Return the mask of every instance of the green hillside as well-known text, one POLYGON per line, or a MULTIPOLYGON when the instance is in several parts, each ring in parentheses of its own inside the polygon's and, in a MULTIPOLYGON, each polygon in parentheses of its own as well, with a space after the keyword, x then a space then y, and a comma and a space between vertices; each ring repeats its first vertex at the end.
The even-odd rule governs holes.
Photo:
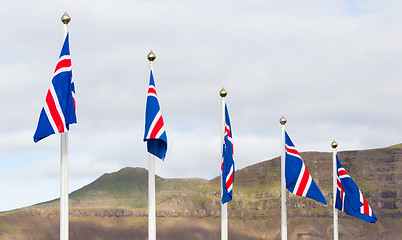
MULTIPOLYGON (((70 194, 70 239, 83 239, 78 236, 89 236, 84 239, 145 239, 147 230, 147 191, 148 173, 146 169, 126 167, 117 172, 105 174, 90 184, 70 194), (106 236, 120 236, 112 238, 106 236)), ((378 222, 373 225, 339 212, 339 223, 340 239, 395 239, 402 234, 401 188, 402 180, 402 143, 387 148, 359 151, 347 151, 338 153, 340 161, 360 188, 378 218, 378 222)), ((158 239, 220 239, 220 176, 209 181, 202 179, 166 179, 156 176, 157 230, 158 239)), ((229 235, 231 239, 277 239, 280 235, 280 158, 275 158, 236 171, 234 191, 234 199, 228 204, 229 222, 229 235)), ((306 152, 301 154, 306 166, 328 202, 326 206, 313 200, 296 196, 288 192, 287 205, 289 239, 331 239, 332 223, 332 153, 306 152)), ((23 209, 0 214, 0 239, 31 239, 15 237, 34 234, 32 239, 53 239, 58 236, 58 218, 59 200, 55 200, 23 209)))

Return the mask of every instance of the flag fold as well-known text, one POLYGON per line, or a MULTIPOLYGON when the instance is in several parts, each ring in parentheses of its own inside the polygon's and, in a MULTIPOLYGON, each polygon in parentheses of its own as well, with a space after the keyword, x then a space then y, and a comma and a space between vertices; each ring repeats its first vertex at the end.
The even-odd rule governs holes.
POLYGON ((300 155, 287 133, 285 131, 285 154, 286 152, 285 161, 285 170, 286 188, 291 192, 296 195, 310 198, 327 205, 327 202, 315 182, 312 178, 305 165, 300 155))
POLYGON ((75 88, 72 76, 72 69, 69 45, 69 35, 67 32, 61 51, 58 62, 54 71, 54 75, 51 84, 51 86, 47 92, 44 105, 41 111, 37 127, 33 139, 35 143, 48 136, 57 133, 67 132, 69 129, 69 125, 77 122, 75 107, 75 88))
POLYGON ((161 112, 156 90, 155 85, 153 74, 151 69, 150 74, 150 78, 147 98, 146 102, 145 123, 145 131, 143 140, 147 142, 147 148, 148 152, 164 161, 166 155, 167 149, 167 136, 165 130, 164 123, 161 112))
POLYGON ((225 106, 225 122, 224 139, 222 155, 222 167, 221 165, 222 173, 222 197, 221 201, 223 204, 227 202, 232 200, 233 194, 233 190, 235 171, 234 159, 234 155, 232 139, 232 131, 228 111, 226 103, 225 106))
POLYGON ((359 218, 367 222, 372 223, 376 223, 377 219, 371 208, 356 184, 351 178, 347 172, 343 167, 337 156, 336 155, 337 163, 337 191, 335 203, 335 207, 339 210, 344 212, 349 215, 359 218))

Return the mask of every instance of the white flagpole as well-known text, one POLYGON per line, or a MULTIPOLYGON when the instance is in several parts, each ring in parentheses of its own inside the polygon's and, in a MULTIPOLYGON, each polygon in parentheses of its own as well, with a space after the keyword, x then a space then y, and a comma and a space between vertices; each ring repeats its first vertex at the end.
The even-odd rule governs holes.
MULTIPOLYGON (((69 213, 68 202, 68 132, 63 132, 65 133, 61 133, 61 151, 60 184, 61 189, 60 190, 60 240, 69 240, 69 222, 68 218, 69 213)), ((64 25, 63 32, 63 41, 66 37, 68 32, 68 24, 71 19, 66 11, 61 20, 64 25)))
MULTIPOLYGON (((223 163, 223 159, 222 157, 224 140, 225 128, 225 99, 227 95, 226 89, 222 88, 220 92, 221 100, 221 163, 223 163)), ((228 232, 227 213, 227 203, 223 204, 221 202, 221 240, 227 240, 228 238, 228 232)), ((221 191, 221 199, 223 195, 223 190, 222 185, 223 187, 223 180, 221 175, 221 187, 220 185, 221 191)))
POLYGON ((148 239, 151 240, 156 240, 156 215, 155 188, 155 160, 154 155, 153 155, 149 153, 149 163, 148 184, 148 239))
POLYGON ((283 240, 287 240, 287 222, 286 201, 286 191, 285 170, 285 125, 287 121, 283 115, 280 120, 281 127, 282 131, 281 150, 281 239, 283 240))
POLYGON ((337 160, 336 162, 337 148, 338 144, 337 143, 334 139, 331 145, 333 149, 333 218, 334 224, 333 222, 334 234, 334 240, 338 240, 338 211, 335 207, 336 198, 337 190, 337 160))
MULTIPOLYGON (((153 154, 149 153, 149 159, 148 180, 148 239, 151 240, 156 240, 156 207, 155 186, 155 158, 153 154)), ((149 60, 150 64, 150 71, 154 70, 153 69, 153 64, 152 64, 156 57, 153 53, 152 51, 148 54, 147 59, 149 60)))
POLYGON ((60 188, 61 186, 60 195, 60 239, 63 240, 68 240, 68 212, 69 214, 68 205, 68 134, 66 131, 65 133, 61 133, 61 166, 60 173, 61 171, 60 180, 60 188))

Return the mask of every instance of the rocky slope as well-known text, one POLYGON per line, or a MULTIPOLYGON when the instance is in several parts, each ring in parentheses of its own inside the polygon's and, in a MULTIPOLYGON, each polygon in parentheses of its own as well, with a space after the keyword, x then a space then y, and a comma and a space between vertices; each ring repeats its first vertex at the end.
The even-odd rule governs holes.
MULTIPOLYGON (((104 175, 92 183, 70 194, 70 239, 147 239, 147 170, 139 168, 125 168, 117 172, 104 175)), ((402 174, 402 144, 387 148, 359 151, 339 152, 339 159, 362 191, 379 220, 376 224, 370 224, 339 212, 339 225, 340 239, 398 239, 402 234, 401 188, 402 174)), ((209 181, 202 179, 164 179, 157 176, 156 181, 157 217, 157 239, 220 239, 220 234, 220 177, 209 181)), ((276 158, 236 171, 234 199, 228 205, 230 239, 280 239, 280 159, 276 158)), ((308 152, 301 154, 306 165, 328 202, 327 206, 309 199, 298 197, 288 193, 287 206, 289 239, 332 239, 332 153, 308 152)), ((59 232, 59 200, 48 202, 18 210, 0 213, 0 239, 57 239, 59 232)))

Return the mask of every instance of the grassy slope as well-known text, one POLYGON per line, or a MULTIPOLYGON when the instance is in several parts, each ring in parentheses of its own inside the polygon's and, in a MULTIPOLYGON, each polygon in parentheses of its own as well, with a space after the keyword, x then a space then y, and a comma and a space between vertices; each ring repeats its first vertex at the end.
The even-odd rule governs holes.
MULTIPOLYGON (((402 159, 402 143, 388 148, 371 150, 339 152, 338 156, 341 162, 362 191, 379 219, 378 224, 369 224, 340 212, 340 234, 351 233, 355 240, 362 236, 368 239, 391 239, 386 236, 397 236, 401 234, 402 214, 399 208, 401 203, 402 159)), ((259 163, 236 171, 234 200, 228 203, 230 234, 246 237, 241 239, 275 239, 280 232, 280 159, 275 159, 259 163)), ((158 229, 161 235, 170 237, 185 236, 191 229, 201 237, 192 239, 201 239, 206 236, 219 236, 219 221, 220 207, 219 202, 220 188, 220 177, 208 181, 201 179, 164 179, 157 176, 156 180, 158 217, 158 229), (189 218, 195 224, 192 228, 188 225, 189 218)), ((329 203, 325 206, 312 200, 293 196, 288 192, 288 222, 289 234, 292 238, 325 239, 330 237, 332 222, 331 216, 332 206, 332 153, 306 152, 301 155, 307 167, 329 203)), ((147 196, 147 170, 139 168, 125 168, 115 173, 105 174, 95 181, 70 195, 70 210, 75 211, 93 209, 142 209, 146 214, 147 196)), ((133 232, 127 226, 134 226, 139 236, 146 233, 146 217, 120 218, 112 214, 107 219, 94 216, 79 217, 73 216, 70 220, 72 231, 77 233, 81 231, 91 235, 107 236, 115 228, 121 228, 122 236, 133 232)), ((45 237, 53 231, 47 231, 23 217, 27 214, 22 210, 0 216, 0 235, 2 239, 8 234, 22 234, 36 228, 35 233, 47 240, 52 238, 45 237), (24 218, 22 223, 14 219, 24 218), (24 228, 20 228, 21 223, 24 228)), ((45 214, 45 216, 30 216, 37 222, 42 222, 43 226, 57 230, 58 216, 45 214)), ((58 209, 58 200, 33 206, 38 209, 58 209)), ((342 239, 349 239, 345 234, 342 239)))

